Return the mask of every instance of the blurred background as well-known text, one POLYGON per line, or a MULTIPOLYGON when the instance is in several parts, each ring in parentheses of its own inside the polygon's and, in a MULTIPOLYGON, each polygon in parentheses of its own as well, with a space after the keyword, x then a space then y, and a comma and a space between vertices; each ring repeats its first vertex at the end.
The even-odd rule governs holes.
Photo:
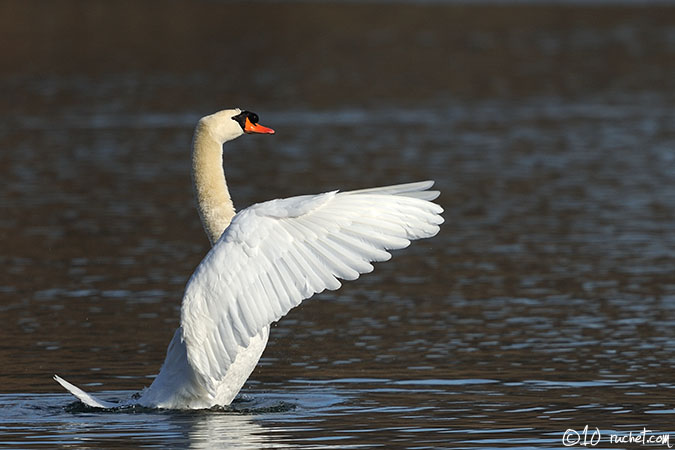
POLYGON ((100 446, 171 446, 260 448, 277 444, 311 448, 392 445, 417 448, 559 446, 564 429, 588 425, 608 431, 672 430, 675 348, 675 9, 669 2, 421 2, 29 1, 0 1, 0 338, 1 422, 17 446, 91 441, 100 446), (189 164, 192 129, 199 117, 231 106, 254 110, 277 135, 242 138, 226 147, 224 165, 236 207, 293 195, 435 179, 446 221, 438 237, 415 244, 358 281, 305 303, 273 327, 269 346, 244 391, 246 400, 236 413, 114 415, 64 409, 71 401, 50 378, 55 372, 90 391, 112 391, 107 398, 147 387, 158 370, 178 320, 182 288, 209 247, 191 199, 189 164))

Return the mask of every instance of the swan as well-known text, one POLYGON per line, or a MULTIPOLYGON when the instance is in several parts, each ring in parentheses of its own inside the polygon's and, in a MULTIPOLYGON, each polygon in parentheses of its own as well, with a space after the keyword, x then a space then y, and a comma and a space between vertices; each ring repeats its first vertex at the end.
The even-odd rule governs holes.
POLYGON ((223 144, 246 134, 275 134, 274 130, 260 124, 256 113, 236 108, 220 111, 200 119, 195 130, 192 145, 192 184, 201 221, 212 247, 187 282, 181 304, 180 325, 169 344, 163 365, 151 385, 126 402, 115 403, 98 399, 55 374, 54 379, 84 404, 96 408, 111 408, 128 405, 168 409, 198 409, 229 405, 247 380, 265 349, 271 325, 307 298, 326 289, 335 290, 342 286, 338 279, 353 280, 373 270, 372 262, 390 260, 389 250, 407 247, 411 240, 436 236, 443 221, 441 206, 432 202, 440 193, 432 190, 433 180, 343 192, 336 191, 274 200, 252 205, 236 214, 228 189, 223 168, 223 144))

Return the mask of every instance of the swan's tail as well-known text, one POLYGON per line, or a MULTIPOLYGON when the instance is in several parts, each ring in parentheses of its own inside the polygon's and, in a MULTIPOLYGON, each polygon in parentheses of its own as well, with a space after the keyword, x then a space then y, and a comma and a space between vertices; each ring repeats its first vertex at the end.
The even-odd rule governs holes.
POLYGON ((119 406, 118 404, 101 400, 85 392, 57 375, 54 375, 54 380, 58 382, 64 388, 86 405, 95 408, 99 408, 108 409, 113 408, 119 406))

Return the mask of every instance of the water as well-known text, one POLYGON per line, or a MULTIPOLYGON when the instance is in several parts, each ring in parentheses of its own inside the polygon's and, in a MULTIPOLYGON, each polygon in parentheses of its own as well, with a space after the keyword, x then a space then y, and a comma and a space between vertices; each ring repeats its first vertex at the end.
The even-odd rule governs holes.
POLYGON ((371 4, 287 4, 171 3, 162 9, 135 3, 3 3, 0 25, 8 39, 1 41, 0 124, 0 311, 1 331, 0 446, 14 448, 90 447, 95 448, 561 448, 566 429, 601 433, 598 448, 628 448, 631 444, 610 442, 610 437, 651 430, 650 437, 674 434, 675 300, 675 10, 666 6, 371 4), (237 207, 272 198, 435 178, 446 221, 437 237, 414 244, 357 281, 308 301, 273 326, 269 346, 239 399, 231 407, 210 411, 180 412, 142 410, 94 411, 77 404, 50 379, 54 372, 108 400, 128 397, 153 380, 177 322, 183 285, 209 247, 192 203, 189 181, 189 144, 194 123, 200 116, 231 105, 255 110, 277 135, 243 138, 228 146, 224 165, 237 207))

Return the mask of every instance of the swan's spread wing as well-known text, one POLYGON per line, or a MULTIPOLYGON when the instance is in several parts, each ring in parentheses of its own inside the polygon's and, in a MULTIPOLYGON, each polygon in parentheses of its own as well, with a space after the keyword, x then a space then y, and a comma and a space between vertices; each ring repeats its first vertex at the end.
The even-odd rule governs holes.
POLYGON ((238 213, 222 236, 198 267, 187 285, 181 311, 182 330, 189 362, 209 385, 220 380, 236 357, 237 348, 247 346, 250 338, 271 323, 279 319, 303 300, 326 289, 335 290, 341 286, 339 279, 352 280, 374 269, 370 262, 388 260, 391 256, 386 250, 407 247, 411 240, 435 236, 442 221, 442 207, 430 201, 438 197, 438 192, 428 190, 434 182, 421 182, 402 185, 340 193, 335 192, 270 201, 252 206, 238 213))

